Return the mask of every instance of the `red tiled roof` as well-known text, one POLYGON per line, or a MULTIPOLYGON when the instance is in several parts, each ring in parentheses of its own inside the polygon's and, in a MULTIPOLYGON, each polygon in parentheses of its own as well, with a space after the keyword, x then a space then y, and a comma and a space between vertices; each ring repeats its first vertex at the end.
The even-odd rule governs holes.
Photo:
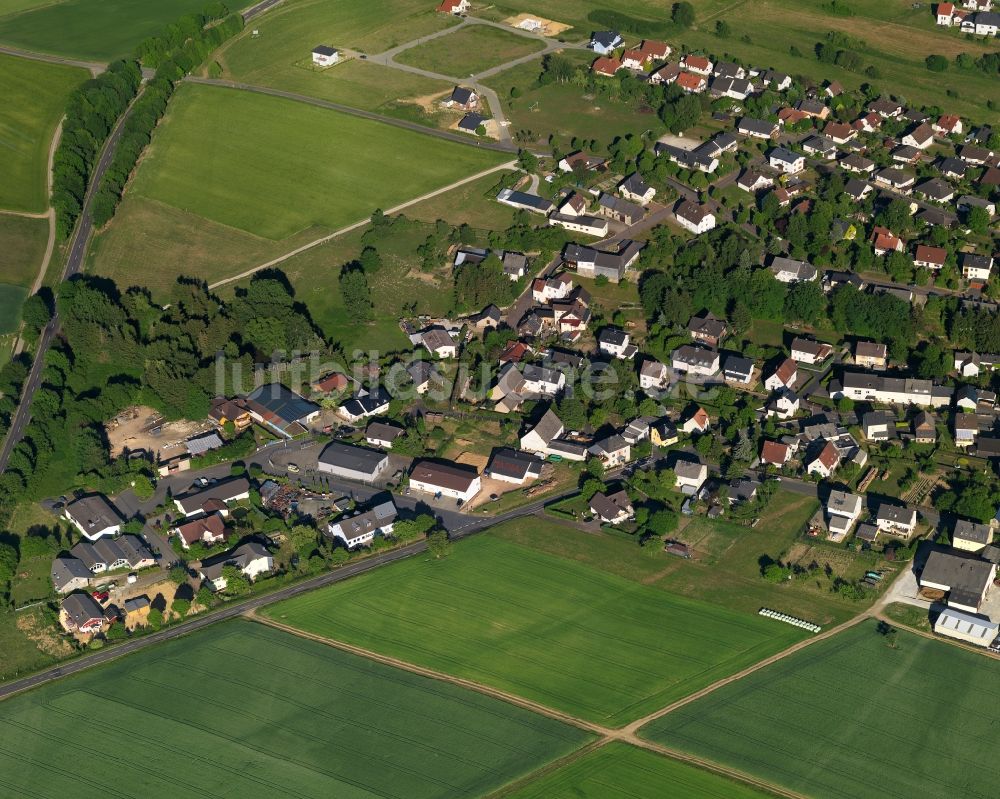
POLYGON ((687 68, 692 69, 707 70, 711 63, 708 58, 701 56, 693 55, 689 55, 684 58, 684 63, 687 68))
POLYGON ((916 249, 915 260, 925 262, 943 265, 947 255, 945 248, 922 245, 918 245, 916 249))
POLYGON ((785 386, 788 386, 795 375, 797 371, 797 364, 790 358, 786 358, 777 368, 774 373, 785 386))
POLYGON ((786 462, 789 449, 787 445, 779 442, 769 441, 764 441, 761 452, 761 460, 766 463, 781 465, 786 462))
POLYGON ((615 57, 602 57, 595 60, 592 66, 592 71, 598 74, 608 76, 612 76, 623 67, 622 61, 615 57))
POLYGON ((675 82, 684 89, 696 90, 704 84, 705 80, 702 76, 690 73, 681 73, 675 82))

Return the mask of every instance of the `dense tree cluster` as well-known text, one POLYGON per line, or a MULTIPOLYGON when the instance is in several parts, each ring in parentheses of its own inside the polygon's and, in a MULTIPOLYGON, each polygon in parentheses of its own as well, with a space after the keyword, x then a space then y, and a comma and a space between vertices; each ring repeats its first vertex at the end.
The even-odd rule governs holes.
POLYGON ((189 14, 169 26, 160 36, 146 38, 136 52, 144 65, 156 67, 156 74, 147 86, 126 121, 113 158, 94 197, 92 211, 95 225, 102 226, 112 218, 126 183, 140 156, 150 140, 154 129, 165 111, 177 82, 199 64, 224 41, 243 29, 243 17, 237 13, 227 16, 228 10, 222 3, 215 3, 201 14, 189 14))

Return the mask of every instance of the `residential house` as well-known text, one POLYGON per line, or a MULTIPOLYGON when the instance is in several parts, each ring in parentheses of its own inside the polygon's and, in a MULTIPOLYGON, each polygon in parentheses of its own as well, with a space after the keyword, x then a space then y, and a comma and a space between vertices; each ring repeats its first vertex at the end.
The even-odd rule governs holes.
POLYGON ((59 616, 62 627, 68 632, 85 634, 100 633, 107 623, 103 609, 88 593, 70 593, 61 602, 61 608, 59 616))
POLYGON ((830 538, 836 542, 843 540, 860 517, 863 505, 861 496, 843 491, 833 490, 826 503, 827 526, 830 533, 830 538))
POLYGON ((177 537, 183 549, 188 550, 195 542, 211 546, 224 542, 231 531, 226 528, 223 516, 218 513, 212 513, 205 516, 196 518, 172 527, 169 532, 177 537))
POLYGON ((317 66, 324 67, 330 66, 338 62, 340 57, 338 50, 332 47, 325 45, 318 45, 311 50, 312 63, 317 66))
POLYGON ((318 456, 316 468, 318 472, 338 478, 366 483, 373 483, 385 473, 389 466, 389 456, 383 452, 334 441, 328 444, 318 456))
POLYGON ((444 103, 445 107, 467 111, 473 111, 478 108, 480 97, 474 89, 460 86, 455 86, 452 92, 444 103))
POLYGON ((656 360, 647 358, 643 360, 639 372, 639 384, 641 389, 645 391, 665 389, 669 384, 669 372, 666 365, 656 360))
POLYGON ((155 564, 154 555, 146 543, 136 535, 125 535, 118 538, 102 538, 95 541, 80 541, 70 550, 70 554, 79 560, 94 574, 128 568, 134 570, 146 568, 155 564))
POLYGON ((662 418, 650 424, 650 439, 653 445, 660 447, 672 446, 678 442, 678 434, 676 426, 667 418, 662 418))
POLYGON ((272 571, 274 567, 273 557, 264 545, 256 541, 249 541, 233 550, 203 561, 198 573, 212 591, 223 591, 229 583, 223 573, 224 566, 232 565, 251 581, 268 572, 272 571))
POLYGON ((857 130, 849 124, 837 122, 828 122, 823 131, 824 136, 834 144, 846 144, 857 136, 857 130))
POLYGON ((507 448, 501 448, 494 451, 486 468, 486 476, 499 481, 515 484, 520 486, 529 481, 540 477, 543 461, 535 455, 507 448))
POLYGON ((937 440, 937 432, 936 421, 933 415, 928 411, 922 410, 916 414, 913 420, 913 431, 914 441, 919 444, 934 444, 937 440))
POLYGON ((605 161, 599 157, 589 156, 581 151, 574 151, 561 159, 558 163, 558 168, 562 171, 567 173, 572 172, 576 169, 582 169, 585 171, 593 171, 604 167, 605 161))
POLYGON ((862 430, 865 438, 871 441, 887 441, 894 432, 896 419, 895 415, 883 410, 874 410, 864 414, 862 418, 862 430))
POLYGON ((749 193, 755 193, 766 188, 771 188, 774 184, 774 180, 769 176, 750 168, 746 168, 742 173, 737 180, 737 187, 749 193))
POLYGON ((846 181, 844 191, 850 199, 856 202, 861 202, 866 199, 869 194, 874 190, 872 186, 865 181, 852 178, 846 181))
POLYGON ((710 424, 710 417, 703 407, 698 406, 686 417, 681 426, 681 430, 685 433, 690 434, 702 434, 708 431, 710 424))
POLYGON ((824 478, 829 478, 835 471, 840 463, 840 459, 836 448, 832 441, 827 440, 817 452, 807 463, 807 472, 811 474, 817 474, 824 478))
POLYGON ((675 80, 676 85, 686 92, 695 94, 704 92, 708 85, 706 77, 690 72, 681 72, 675 80))
POLYGON ((553 300, 564 299, 569 296, 573 288, 572 278, 564 271, 548 278, 537 278, 532 283, 532 299, 539 303, 547 303, 553 300))
POLYGON ((671 365, 674 370, 689 376, 706 377, 713 377, 719 372, 720 362, 720 356, 717 351, 690 345, 682 345, 673 351, 671 358, 671 365))
POLYGON ((614 434, 593 443, 588 450, 589 454, 599 458, 606 469, 616 468, 627 463, 631 456, 631 446, 620 434, 614 434))
POLYGON ((382 414, 388 411, 391 399, 390 395, 380 386, 367 390, 362 390, 352 398, 346 401, 337 409, 337 413, 347 421, 353 424, 363 419, 382 414))
POLYGON ((775 278, 780 282, 790 284, 815 280, 819 274, 815 266, 805 261, 801 261, 781 256, 774 256, 769 267, 775 278))
POLYGON ((597 31, 592 34, 588 47, 593 51, 601 55, 609 55, 617 48, 623 45, 624 41, 622 37, 617 31, 597 31))
POLYGON ((737 132, 748 137, 766 140, 776 137, 779 131, 779 126, 777 123, 749 117, 742 117, 738 123, 736 128, 737 132))
POLYGON ((813 99, 805 98, 796 103, 795 109, 809 117, 821 120, 825 120, 830 115, 830 109, 823 103, 813 99))
POLYGON ((121 532, 122 519, 116 507, 102 495, 94 494, 81 497, 67 504, 63 512, 63 517, 74 525, 79 532, 89 541, 94 541, 104 536, 114 536, 121 532))
POLYGON ((904 109, 902 105, 888 98, 880 98, 869 105, 869 111, 877 114, 884 119, 891 118, 895 118, 901 115, 904 109))
POLYGON ((601 522, 614 525, 621 524, 634 518, 634 509, 625 489, 609 494, 599 492, 595 493, 589 502, 589 509, 601 522))
POLYGON ((884 256, 893 251, 902 252, 905 246, 901 238, 896 235, 886 228, 875 225, 868 240, 873 244, 874 253, 878 256, 884 256))
POLYGON ((628 201, 607 193, 602 193, 599 198, 598 214, 622 223, 628 226, 633 225, 645 217, 647 211, 642 206, 628 201))
POLYGON ((587 456, 587 448, 576 442, 568 440, 562 437, 565 429, 562 422, 550 407, 537 423, 526 432, 520 439, 520 449, 524 451, 544 455, 554 456, 564 460, 583 461, 587 456))
POLYGON ((627 199, 644 205, 652 200, 656 193, 655 189, 647 184, 637 172, 626 177, 618 186, 620 192, 627 199))
POLYGON ((952 393, 949 388, 933 384, 930 380, 912 378, 894 377, 858 372, 845 372, 840 381, 832 381, 829 387, 831 398, 836 399, 847 397, 856 401, 873 401, 904 405, 914 405, 924 407, 944 407, 951 403, 952 393))
POLYGON ((727 354, 723 364, 723 373, 724 379, 728 382, 737 384, 741 387, 746 388, 752 384, 755 371, 754 360, 737 355, 727 354))
POLYGON ((993 263, 993 259, 991 256, 972 253, 964 253, 962 256, 961 265, 963 278, 971 282, 987 282, 991 274, 993 263))
POLYGON ((127 630, 134 630, 138 628, 147 626, 149 613, 151 608, 151 604, 146 594, 124 600, 123 604, 124 618, 124 625, 127 630))
POLYGON ((201 490, 189 491, 173 498, 178 510, 187 517, 217 512, 224 516, 228 514, 227 504, 250 498, 250 483, 245 477, 234 477, 219 481, 201 490))
POLYGON ((334 540, 340 540, 349 550, 361 546, 369 546, 377 535, 385 537, 391 535, 398 512, 392 500, 388 499, 362 512, 337 519, 327 525, 326 535, 334 540))
POLYGON ((433 356, 443 359, 456 357, 458 348, 455 340, 445 328, 440 326, 432 326, 421 333, 421 343, 433 356))
POLYGON ((835 143, 825 136, 811 136, 803 141, 801 145, 805 152, 826 160, 833 160, 837 154, 837 149, 835 143))
POLYGON ((931 178, 924 181, 915 188, 915 193, 927 200, 940 203, 946 203, 953 199, 955 192, 953 187, 947 182, 939 178, 931 178))
POLYGON ((764 381, 765 388, 770 391, 774 391, 783 388, 792 389, 797 379, 797 364, 792 358, 785 358, 771 373, 764 381))
POLYGON ((681 68, 689 72, 695 73, 706 77, 712 74, 714 65, 712 61, 706 57, 694 54, 688 54, 681 59, 680 64, 681 68))
POLYGON ((716 226, 716 218, 707 204, 701 204, 685 199, 678 203, 674 212, 677 222, 687 230, 696 235, 707 232, 716 226))
POLYGON ((426 394, 430 389, 432 385, 439 377, 433 365, 425 360, 418 360, 409 364, 406 368, 407 374, 413 382, 415 392, 419 395, 426 394))
POLYGON ((744 100, 755 92, 754 84, 748 80, 731 77, 717 77, 712 80, 709 88, 714 96, 721 97, 727 97, 740 101, 744 100))
POLYGON ((831 345, 800 337, 796 337, 793 341, 791 347, 791 357, 794 361, 811 365, 820 363, 830 357, 833 353, 833 349, 831 345))
POLYGON ((972 613, 977 613, 986 598, 996 576, 997 565, 966 553, 934 550, 928 556, 923 569, 919 576, 919 584, 921 588, 928 588, 948 592, 947 603, 949 607, 972 613))
POLYGON ((472 135, 479 135, 480 129, 487 121, 486 117, 474 112, 469 112, 463 116, 461 120, 457 123, 456 129, 464 133, 472 135))
POLYGON ((481 477, 474 468, 452 463, 422 459, 415 462, 411 468, 409 487, 414 491, 449 497, 463 503, 473 498, 481 490, 481 477))
POLYGON ((780 469, 790 460, 792 454, 791 449, 788 445, 780 442, 765 440, 762 445, 760 457, 761 464, 764 466, 773 466, 780 469))
POLYGON ((887 345, 882 343, 863 341, 856 341, 854 349, 854 360, 856 365, 867 369, 878 370, 884 370, 888 367, 887 345))
POLYGON ((279 383, 271 383, 257 388, 244 398, 244 404, 254 421, 285 438, 307 431, 307 425, 319 416, 320 406, 306 399, 279 383))
POLYGON ((779 388, 774 396, 768 403, 766 407, 766 412, 768 416, 775 416, 781 419, 787 419, 792 417, 799 411, 800 405, 800 399, 795 392, 787 388, 779 388))
POLYGON ((978 354, 971 352, 964 352, 961 351, 953 353, 953 368, 961 377, 974 377, 979 375, 981 366, 981 360, 978 354))
POLYGON ((602 251, 571 243, 565 246, 562 256, 566 263, 576 268, 577 275, 594 278, 603 276, 613 283, 618 283, 639 257, 642 245, 632 240, 622 240, 617 252, 602 251))
POLYGON ((886 534, 904 538, 909 538, 916 529, 917 519, 917 514, 916 510, 894 505, 883 502, 879 504, 875 519, 876 525, 881 532, 886 534))
POLYGON ((795 153, 783 147, 777 147, 770 151, 768 158, 769 165, 773 168, 785 174, 795 174, 802 171, 805 167, 805 157, 795 153))
POLYGON ((880 170, 876 173, 874 179, 876 184, 880 185, 899 193, 908 194, 915 182, 914 175, 897 168, 891 167, 880 170))
POLYGON ((391 447, 394 441, 405 433, 404 429, 398 425, 379 422, 372 422, 366 427, 365 436, 366 443, 372 446, 387 449, 391 447))
POLYGON ((471 8, 470 0, 444 0, 436 7, 438 12, 458 15, 467 13, 471 8))
POLYGON ((53 560, 51 571, 51 577, 54 590, 58 593, 63 594, 87 588, 90 583, 93 573, 84 562, 74 557, 58 557, 53 560))
MULTIPOLYGON (((224 397, 216 397, 212 401, 208 417, 220 428, 224 428, 230 422, 237 432, 242 432, 251 426, 253 422, 249 412, 240 400, 228 399, 224 397)), ((323 392, 337 391, 340 384, 339 380, 332 379, 337 375, 343 379, 343 386, 347 384, 347 378, 339 373, 327 376, 313 385, 313 389, 323 392)))
POLYGON ((630 343, 630 337, 628 333, 620 329, 611 327, 605 327, 599 333, 597 339, 599 351, 614 358, 625 359, 632 357, 636 354, 637 348, 630 343))
POLYGON ((708 474, 708 468, 705 464, 695 461, 679 459, 674 463, 673 470, 675 474, 676 487, 683 493, 690 496, 697 494, 707 480, 708 474))
POLYGON ((963 519, 959 519, 955 525, 951 541, 953 547, 959 550, 976 553, 980 553, 986 547, 991 544, 993 531, 990 525, 978 523, 963 519))
POLYGON ((925 150, 933 144, 934 133, 931 125, 927 123, 921 123, 902 137, 901 141, 903 145, 915 147, 921 150, 925 150))
POLYGON ((651 428, 651 423, 655 420, 650 417, 638 417, 629 422, 621 432, 622 437, 629 445, 635 445, 650 438, 651 428))
POLYGON ((874 161, 855 152, 852 152, 839 160, 839 166, 848 171, 858 174, 864 175, 871 174, 875 171, 876 165, 874 161))
POLYGON ((591 71, 596 75, 604 77, 614 77, 617 72, 626 68, 623 62, 616 57, 612 56, 603 56, 596 59, 591 66, 591 71))
POLYGON ((980 426, 978 417, 972 413, 956 413, 953 420, 954 438, 955 445, 959 447, 967 447, 975 443, 980 431, 980 426))
POLYGON ((693 340, 714 348, 718 347, 728 332, 727 323, 717 318, 711 312, 707 312, 702 316, 694 316, 689 320, 688 329, 693 340))
POLYGON ((569 215, 562 213, 554 213, 548 217, 548 226, 559 226, 569 231, 596 237, 605 237, 609 231, 608 218, 582 214, 578 215, 569 215))

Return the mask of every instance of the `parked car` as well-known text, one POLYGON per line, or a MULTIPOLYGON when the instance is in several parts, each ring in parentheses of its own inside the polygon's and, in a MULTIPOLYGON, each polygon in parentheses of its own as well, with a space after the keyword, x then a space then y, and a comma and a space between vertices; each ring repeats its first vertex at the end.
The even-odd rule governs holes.
POLYGON ((91 593, 91 595, 94 599, 101 603, 107 602, 110 596, 109 591, 100 591, 96 590, 91 593))
POLYGON ((291 473, 300 473, 300 468, 297 464, 293 463, 289 463, 287 466, 287 471, 291 473))

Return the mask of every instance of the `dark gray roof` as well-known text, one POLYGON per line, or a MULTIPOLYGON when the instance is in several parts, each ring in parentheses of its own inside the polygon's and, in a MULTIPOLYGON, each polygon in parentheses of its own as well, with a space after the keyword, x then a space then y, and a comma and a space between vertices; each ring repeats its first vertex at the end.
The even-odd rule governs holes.
POLYGON ((727 355, 724 362, 724 372, 740 375, 751 375, 755 363, 750 359, 736 355, 727 355))
POLYGON ((97 618, 104 619, 104 612, 100 605, 87 593, 73 593, 62 599, 62 607, 71 621, 77 627, 97 618))
POLYGON ((51 571, 51 577, 56 590, 60 591, 72 581, 79 578, 88 579, 92 577, 92 573, 84 562, 74 557, 61 557, 53 560, 51 571))
POLYGON ((387 500, 361 513, 339 519, 328 526, 328 533, 333 537, 338 530, 347 539, 353 539, 386 526, 395 520, 398 514, 396 506, 391 500, 387 500))
POLYGON ((466 87, 456 86, 451 94, 450 99, 453 102, 463 105, 467 104, 472 98, 475 93, 471 88, 466 87))
POLYGON ((323 450, 318 458, 318 462, 346 470, 368 474, 373 474, 377 472, 387 457, 385 453, 369 449, 331 441, 323 450))
POLYGON ((783 162, 791 164, 795 163, 801 156, 783 147, 777 147, 769 152, 769 158, 774 158, 783 162))
POLYGON ((643 195, 648 191, 650 187, 645 181, 637 172, 634 172, 624 179, 620 185, 621 188, 626 190, 635 195, 643 195))
POLYGON ((393 441, 405 432, 402 428, 397 425, 378 422, 371 422, 367 427, 365 433, 366 438, 384 441, 393 441))
POLYGON ((487 468, 490 473, 495 473, 517 479, 524 479, 530 474, 537 476, 540 472, 542 461, 532 454, 507 448, 502 448, 494 452, 487 468))
POLYGON ((977 523, 967 520, 961 519, 956 522, 953 537, 985 545, 989 543, 991 538, 992 532, 989 525, 977 523))
MULTIPOLYGON (((546 214, 554 208, 553 203, 539 195, 513 190, 499 193, 498 198, 506 202, 536 209, 546 214)), ((473 130, 479 125, 472 126, 473 130)))
POLYGON ((625 344, 629 337, 625 331, 615 328, 607 327, 602 329, 598 336, 598 341, 603 344, 607 344, 615 346, 621 346, 625 344))
POLYGON ((957 553, 940 551, 935 550, 930 553, 920 577, 921 582, 928 582, 948 586, 953 591, 973 594, 979 599, 989 585, 992 564, 977 557, 961 555, 957 553))
POLYGON ((273 383, 259 387, 246 396, 248 402, 255 403, 282 422, 287 426, 300 421, 319 410, 319 406, 295 393, 280 383, 273 383))
POLYGON ((103 495, 95 494, 82 497, 66 505, 66 512, 83 530, 86 535, 94 535, 109 527, 121 524, 121 519, 115 507, 103 495))
POLYGON ((325 45, 319 45, 313 48, 312 53, 325 56, 330 56, 336 54, 337 50, 335 48, 325 45))
POLYGON ((189 514, 204 507, 205 503, 211 500, 216 500, 224 503, 232 500, 232 498, 248 492, 250 487, 247 478, 236 477, 221 481, 200 491, 186 493, 175 498, 185 512, 189 514))
POLYGON ((737 129, 741 131, 747 131, 764 136, 770 136, 778 126, 774 123, 759 119, 748 117, 742 117, 738 124, 737 129))
POLYGON ((479 126, 486 121, 485 117, 477 113, 467 113, 458 124, 459 129, 475 132, 479 126))
POLYGON ((621 41, 621 36, 617 32, 608 30, 610 31, 597 31, 592 34, 591 38, 591 42, 602 46, 606 48, 614 46, 621 41))
POLYGON ((124 609, 126 613, 133 612, 141 609, 150 605, 148 597, 144 595, 138 596, 125 600, 124 605, 124 609))

